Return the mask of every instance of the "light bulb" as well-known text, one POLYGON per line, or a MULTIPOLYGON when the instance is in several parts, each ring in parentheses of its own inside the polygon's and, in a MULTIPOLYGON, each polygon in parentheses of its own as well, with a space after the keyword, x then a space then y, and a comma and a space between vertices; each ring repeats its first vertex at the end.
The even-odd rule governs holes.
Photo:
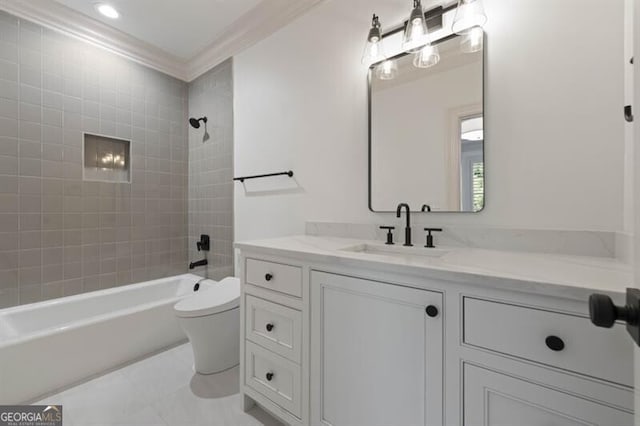
POLYGON ((472 53, 480 51, 483 49, 484 32, 481 27, 474 27, 461 37, 460 46, 462 52, 467 53, 472 53))
POLYGON ((440 57, 438 47, 429 44, 425 46, 414 56, 413 65, 418 68, 428 68, 434 66, 439 63, 440 57))
POLYGON ((374 14, 372 20, 372 26, 369 32, 362 58, 362 64, 370 64, 380 62, 386 58, 382 44, 383 42, 381 32, 381 27, 378 16, 374 14))
POLYGON ((458 0, 458 4, 452 26, 452 31, 457 34, 462 35, 467 33, 475 27, 483 27, 487 20, 481 0, 458 0))
POLYGON ((387 60, 377 67, 377 77, 381 80, 390 80, 394 79, 397 75, 397 66, 394 60, 387 60))
POLYGON ((403 37, 402 48, 406 51, 413 53, 418 52, 422 46, 429 44, 430 40, 424 12, 420 0, 414 0, 414 7, 410 15, 403 37))

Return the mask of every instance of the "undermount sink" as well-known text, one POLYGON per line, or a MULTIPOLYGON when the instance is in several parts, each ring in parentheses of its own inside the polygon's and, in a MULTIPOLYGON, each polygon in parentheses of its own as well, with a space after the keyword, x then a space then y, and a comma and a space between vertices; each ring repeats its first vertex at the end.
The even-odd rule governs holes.
POLYGON ((437 248, 427 248, 420 246, 407 247, 399 245, 384 245, 368 244, 360 244, 340 249, 342 251, 375 255, 392 256, 392 257, 405 258, 409 257, 414 258, 439 258, 450 252, 450 250, 437 248))

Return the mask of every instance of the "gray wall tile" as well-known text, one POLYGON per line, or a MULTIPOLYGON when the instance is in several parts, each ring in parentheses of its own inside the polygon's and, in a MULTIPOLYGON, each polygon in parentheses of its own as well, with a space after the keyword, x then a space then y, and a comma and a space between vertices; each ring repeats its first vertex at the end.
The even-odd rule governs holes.
POLYGON ((187 272, 188 194, 187 84, 89 45, 0 11, 0 308, 187 272), (131 139, 135 161, 132 165, 133 184, 96 183, 82 181, 82 132, 91 132, 131 139), (180 163, 171 168, 171 161, 180 163), (174 152, 182 153, 177 160, 174 152))
MULTIPOLYGON (((204 140, 204 127, 197 129, 189 128, 189 150, 188 154, 189 182, 189 257, 193 260, 201 259, 202 254, 196 251, 196 242, 201 234, 210 234, 212 246, 208 255, 209 266, 195 271, 217 280, 234 273, 233 251, 232 247, 233 237, 233 181, 233 123, 232 119, 233 97, 229 89, 232 85, 232 61, 228 60, 189 84, 189 116, 198 118, 208 116, 207 131, 209 138, 204 140)), ((180 156, 181 152, 176 152, 176 158, 180 156)))

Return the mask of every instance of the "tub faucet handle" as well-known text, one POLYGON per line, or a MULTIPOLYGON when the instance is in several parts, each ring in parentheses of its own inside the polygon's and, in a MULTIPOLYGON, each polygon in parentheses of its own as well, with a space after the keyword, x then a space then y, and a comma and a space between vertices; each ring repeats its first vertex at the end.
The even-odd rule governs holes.
POLYGON ((196 244, 198 252, 199 251, 209 251, 210 249, 210 239, 209 235, 204 234, 200 236, 200 242, 199 240, 196 244))

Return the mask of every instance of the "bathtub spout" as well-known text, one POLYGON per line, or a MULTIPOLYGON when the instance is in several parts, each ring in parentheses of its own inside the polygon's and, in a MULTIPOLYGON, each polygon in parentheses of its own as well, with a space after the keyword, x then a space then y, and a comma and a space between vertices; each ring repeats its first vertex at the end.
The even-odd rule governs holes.
POLYGON ((189 265, 189 269, 191 270, 197 267, 204 266, 206 266, 208 263, 207 259, 205 259, 195 262, 191 262, 189 265))

